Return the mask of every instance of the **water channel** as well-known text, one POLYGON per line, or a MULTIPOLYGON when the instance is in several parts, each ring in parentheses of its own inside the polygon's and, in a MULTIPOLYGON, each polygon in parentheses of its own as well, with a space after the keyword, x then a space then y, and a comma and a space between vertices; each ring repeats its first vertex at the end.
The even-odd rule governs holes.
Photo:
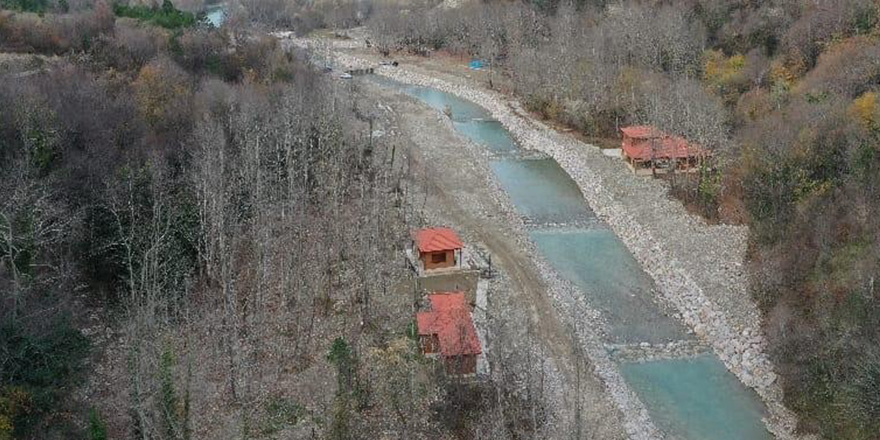
MULTIPOLYGON (((602 314, 608 330, 607 344, 655 344, 693 339, 687 329, 656 301, 654 281, 645 273, 626 247, 607 226, 595 217, 576 184, 553 159, 521 154, 510 133, 480 106, 439 90, 396 83, 384 78, 372 76, 367 80, 402 91, 451 116, 455 127, 462 135, 487 148, 492 155, 491 168, 519 212, 527 221, 531 238, 557 272, 580 289, 591 306, 602 314)), ((695 356, 639 362, 621 362, 619 368, 624 378, 647 408, 656 426, 669 438, 695 440, 759 440, 772 438, 761 420, 765 410, 757 394, 747 388, 710 352, 695 356)))

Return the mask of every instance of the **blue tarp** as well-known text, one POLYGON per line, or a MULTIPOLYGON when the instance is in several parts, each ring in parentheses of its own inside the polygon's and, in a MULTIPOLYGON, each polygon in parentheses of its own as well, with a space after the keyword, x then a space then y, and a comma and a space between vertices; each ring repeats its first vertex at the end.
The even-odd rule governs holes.
POLYGON ((484 68, 484 63, 480 60, 475 60, 477 59, 470 61, 470 68, 473 70, 478 70, 484 68))

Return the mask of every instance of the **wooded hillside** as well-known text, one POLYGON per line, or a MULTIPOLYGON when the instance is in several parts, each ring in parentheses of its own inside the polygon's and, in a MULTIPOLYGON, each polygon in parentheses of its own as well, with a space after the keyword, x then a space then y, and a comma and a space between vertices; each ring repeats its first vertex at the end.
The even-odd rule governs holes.
POLYGON ((867 0, 825 1, 690 1, 555 1, 467 3, 453 9, 418 6, 375 6, 367 25, 380 52, 444 53, 483 60, 492 68, 490 86, 516 94, 531 110, 597 139, 619 139, 619 127, 649 123, 715 150, 716 161, 696 179, 673 180, 673 193, 710 220, 751 225, 750 277, 752 294, 761 306, 774 360, 781 371, 788 405, 802 415, 802 429, 832 438, 879 438, 880 353, 875 342, 880 334, 880 311, 876 283, 880 275, 880 124, 880 75, 878 3, 867 0))
MULTIPOLYGON (((445 375, 420 353, 412 325, 420 291, 399 257, 419 214, 404 198, 408 170, 398 146, 372 135, 376 104, 311 64, 307 53, 283 46, 260 27, 260 13, 250 4, 232 6, 228 22, 218 29, 206 21, 199 2, 188 2, 189 12, 169 1, 124 3, 8 0, 0 8, 0 194, 0 439, 134 438, 153 439, 230 438, 372 438, 378 435, 430 437, 438 432, 509 431, 512 438, 530 437, 541 426, 541 402, 528 403, 511 387, 489 383, 467 386, 445 375), (497 406, 504 408, 501 417, 480 417, 497 406)), ((511 376, 533 366, 506 365, 511 376)))

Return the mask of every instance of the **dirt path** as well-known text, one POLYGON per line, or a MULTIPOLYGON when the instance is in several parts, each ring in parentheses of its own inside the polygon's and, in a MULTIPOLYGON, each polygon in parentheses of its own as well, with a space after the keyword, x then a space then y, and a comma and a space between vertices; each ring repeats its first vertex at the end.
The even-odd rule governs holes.
POLYGON ((497 199, 499 190, 489 180, 492 175, 484 147, 476 145, 457 133, 448 119, 431 109, 404 95, 371 86, 370 92, 377 94, 384 103, 394 110, 398 141, 404 144, 414 184, 423 194, 425 217, 453 226, 460 230, 468 244, 477 244, 490 252, 493 264, 501 274, 503 288, 493 293, 491 313, 499 313, 522 329, 528 329, 538 346, 525 348, 544 354, 559 373, 556 426, 551 429, 558 437, 567 436, 576 428, 575 399, 580 399, 583 438, 612 439, 625 437, 619 412, 606 396, 604 386, 575 350, 577 344, 570 331, 559 319, 547 295, 547 289, 530 254, 510 232, 512 227, 509 222, 512 215, 497 199), (582 363, 581 375, 576 367, 579 358, 582 363))

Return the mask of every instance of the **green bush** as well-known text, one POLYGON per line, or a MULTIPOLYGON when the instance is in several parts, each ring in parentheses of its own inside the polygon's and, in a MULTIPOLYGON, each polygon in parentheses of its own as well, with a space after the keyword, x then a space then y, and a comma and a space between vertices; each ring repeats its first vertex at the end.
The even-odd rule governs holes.
POLYGON ((274 396, 267 403, 261 423, 261 430, 262 435, 267 436, 275 434, 286 427, 293 426, 297 423, 304 413, 304 408, 291 399, 274 396))
POLYGON ((356 367, 354 354, 350 346, 343 338, 340 337, 335 339, 327 358, 337 369, 338 388, 337 393, 340 394, 346 393, 351 390, 354 371, 356 367))
POLYGON ((46 12, 50 5, 49 0, 1 0, 0 4, 3 8, 25 12, 42 13, 46 12))
POLYGON ((88 439, 91 440, 107 440, 108 438, 107 426, 100 414, 97 410, 93 409, 90 412, 89 420, 88 439))
POLYGON ((55 408, 62 398, 66 388, 74 381, 89 347, 88 339, 65 319, 47 323, 38 329, 52 329, 43 334, 37 329, 27 327, 19 321, 8 318, 0 327, 0 365, 4 365, 0 372, 0 383, 10 386, 19 387, 30 395, 32 406, 31 411, 20 415, 14 422, 16 434, 27 432, 38 420, 42 416, 55 408))
POLYGON ((160 404, 166 438, 177 438, 177 433, 182 431, 183 423, 181 419, 181 410, 182 406, 177 394, 173 370, 176 362, 174 354, 170 346, 166 346, 161 355, 160 362, 160 404))
POLYGON ((151 23, 169 29, 178 29, 195 25, 197 20, 194 14, 176 9, 170 0, 164 0, 162 7, 149 7, 141 5, 136 5, 132 6, 115 3, 113 7, 114 12, 117 16, 130 18, 151 23))

